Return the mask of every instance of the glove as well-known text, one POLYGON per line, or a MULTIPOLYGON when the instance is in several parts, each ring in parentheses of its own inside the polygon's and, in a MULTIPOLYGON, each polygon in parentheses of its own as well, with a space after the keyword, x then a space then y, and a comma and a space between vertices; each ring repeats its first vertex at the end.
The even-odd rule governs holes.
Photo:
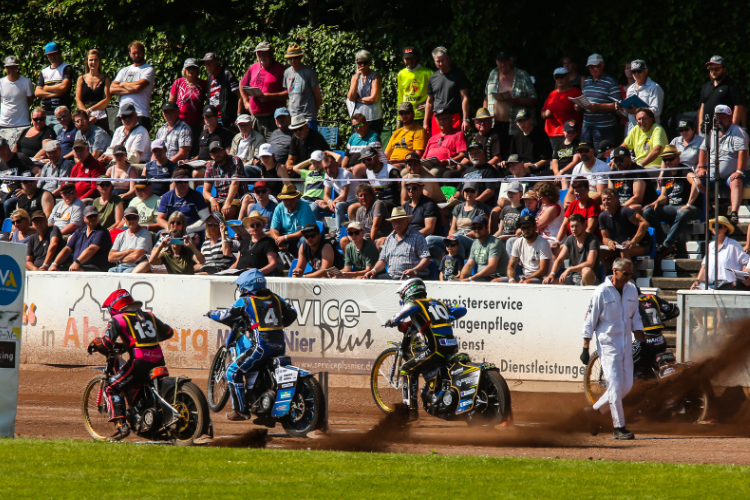
POLYGON ((588 365, 590 358, 589 351, 588 347, 584 347, 580 357, 581 362, 585 365, 588 365))
POLYGON ((103 344, 101 338, 94 338, 90 343, 87 349, 89 355, 93 353, 93 352, 97 352, 103 355, 107 355, 107 350, 103 344))
POLYGON ((387 328, 390 328, 394 326, 390 318, 389 320, 387 320, 384 326, 387 328))

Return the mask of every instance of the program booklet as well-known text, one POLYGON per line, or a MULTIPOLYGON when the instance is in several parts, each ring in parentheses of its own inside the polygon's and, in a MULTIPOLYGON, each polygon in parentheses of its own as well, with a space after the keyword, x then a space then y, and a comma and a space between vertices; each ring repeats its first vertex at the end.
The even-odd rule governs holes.
POLYGON ((256 97, 263 96, 264 94, 260 88, 247 86, 243 86, 242 88, 248 95, 252 97, 256 97))
POLYGON ((332 268, 325 269, 329 277, 335 277, 333 276, 339 277, 343 276, 341 272, 338 268, 334 267, 330 267, 332 268))
POLYGON ((590 108, 592 104, 585 96, 581 96, 577 97, 568 97, 570 100, 582 107, 586 109, 590 108))
POLYGON ((232 230, 243 239, 252 237, 246 229, 241 223, 234 222, 230 222, 225 219, 223 215, 220 211, 216 211, 212 213, 213 216, 227 227, 232 229, 232 230))
POLYGON ((502 101, 510 99, 512 96, 511 92, 507 91, 503 91, 505 92, 493 93, 492 92, 492 96, 498 101, 502 101))

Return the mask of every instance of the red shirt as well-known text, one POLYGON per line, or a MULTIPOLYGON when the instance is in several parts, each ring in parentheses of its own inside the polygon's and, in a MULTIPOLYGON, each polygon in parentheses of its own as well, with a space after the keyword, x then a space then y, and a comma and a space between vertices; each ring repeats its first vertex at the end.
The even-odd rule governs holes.
MULTIPOLYGON (((105 174, 105 167, 95 158, 90 154, 84 162, 79 162, 74 165, 71 172, 71 177, 90 178, 98 178, 105 174)), ((76 192, 79 199, 98 197, 97 182, 75 181, 76 192)))
MULTIPOLYGON (((584 208, 580 208, 580 201, 576 199, 568 205, 565 214, 565 218, 569 218, 572 214, 577 213, 583 216, 586 220, 586 224, 588 224, 588 218, 596 218, 598 222, 598 217, 601 211, 600 205, 596 203, 590 198, 584 208)), ((598 228, 594 235, 601 241, 602 237, 601 232, 598 228)), ((566 225, 566 230, 567 234, 570 234, 569 225, 566 225)))
MULTIPOLYGON (((283 86, 284 66, 276 60, 268 69, 263 68, 259 62, 253 63, 242 78, 240 84, 243 87, 247 86, 259 88, 264 94, 269 93, 278 93, 284 90, 283 86)), ((256 98, 250 97, 251 110, 252 114, 267 115, 271 114, 278 108, 284 106, 284 100, 274 100, 261 102, 256 98)))
POLYGON ((547 98, 541 111, 551 110, 553 117, 545 120, 545 131, 549 137, 564 137, 563 124, 571 119, 576 121, 580 131, 581 123, 581 114, 575 111, 574 104, 568 97, 577 97, 582 95, 581 89, 572 86, 570 89, 564 92, 552 91, 547 98))
POLYGON ((203 122, 203 106, 207 96, 207 83, 204 81, 199 81, 195 86, 191 87, 185 78, 178 78, 173 84, 169 94, 176 96, 176 103, 180 110, 180 119, 187 124, 192 126, 203 122))
POLYGON ((459 129, 444 135, 440 133, 431 137, 428 141, 423 158, 435 157, 441 161, 455 156, 459 153, 468 150, 463 132, 459 129))

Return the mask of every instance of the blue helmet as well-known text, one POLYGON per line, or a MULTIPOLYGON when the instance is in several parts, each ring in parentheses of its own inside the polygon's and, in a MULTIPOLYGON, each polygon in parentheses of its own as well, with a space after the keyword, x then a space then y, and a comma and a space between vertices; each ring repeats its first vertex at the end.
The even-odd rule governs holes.
POLYGON ((263 289, 267 287, 267 283, 264 275, 258 269, 250 269, 243 272, 233 283, 239 286, 240 291, 249 293, 263 289))

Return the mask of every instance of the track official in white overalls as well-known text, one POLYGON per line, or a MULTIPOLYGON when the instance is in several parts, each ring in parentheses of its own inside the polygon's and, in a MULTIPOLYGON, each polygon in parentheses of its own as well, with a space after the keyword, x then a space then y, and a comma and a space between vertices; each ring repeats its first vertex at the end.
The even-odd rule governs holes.
MULTIPOLYGON (((645 342, 643 326, 639 312, 638 291, 635 285, 629 282, 633 271, 633 263, 628 259, 618 258, 613 265, 613 275, 608 277, 595 291, 586 314, 583 331, 584 345, 581 361, 588 365, 590 340, 595 333, 597 340, 597 348, 607 385, 606 393, 588 411, 605 413, 610 410, 615 429, 613 435, 614 439, 633 439, 634 435, 625 428, 625 419, 622 401, 632 388, 634 371, 633 366, 631 331, 639 341, 645 342)), ((600 420, 592 416, 593 421, 600 420)))

